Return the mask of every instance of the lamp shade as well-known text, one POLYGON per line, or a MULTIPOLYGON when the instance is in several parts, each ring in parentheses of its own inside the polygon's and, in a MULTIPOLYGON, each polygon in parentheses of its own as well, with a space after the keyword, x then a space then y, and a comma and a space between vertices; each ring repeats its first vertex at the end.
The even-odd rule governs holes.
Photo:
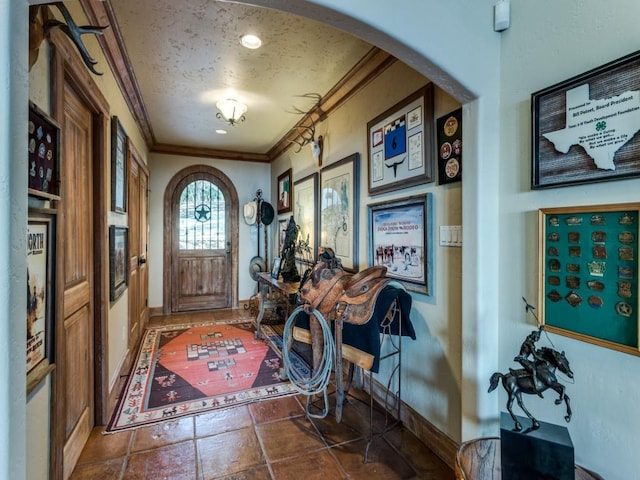
POLYGON ((216 105, 220 112, 216 116, 223 119, 233 126, 236 123, 243 121, 245 119, 244 115, 247 110, 247 106, 234 99, 229 98, 218 101, 216 105))

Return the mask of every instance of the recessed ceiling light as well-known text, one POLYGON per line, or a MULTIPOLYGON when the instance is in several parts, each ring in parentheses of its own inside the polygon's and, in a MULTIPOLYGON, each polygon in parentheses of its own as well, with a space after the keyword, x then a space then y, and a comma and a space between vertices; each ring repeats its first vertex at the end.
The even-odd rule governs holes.
POLYGON ((246 34, 248 35, 243 35, 241 38, 241 44, 245 47, 249 49, 256 49, 260 47, 262 43, 261 39, 255 35, 251 34, 246 34))
POLYGON ((227 134, 227 131, 222 129, 217 129, 215 132, 222 135, 227 134))

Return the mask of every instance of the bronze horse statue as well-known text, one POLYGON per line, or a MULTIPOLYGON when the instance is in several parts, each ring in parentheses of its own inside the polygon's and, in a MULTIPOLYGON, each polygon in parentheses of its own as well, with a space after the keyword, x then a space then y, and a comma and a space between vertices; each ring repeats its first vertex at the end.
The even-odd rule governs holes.
POLYGON ((538 429, 540 424, 525 407, 522 398, 522 393, 536 395, 548 389, 552 389, 560 395, 554 402, 558 405, 564 401, 566 405, 566 414, 564 418, 568 423, 571 419, 572 413, 570 405, 570 398, 566 395, 564 386, 558 382, 555 374, 556 368, 572 379, 573 373, 564 352, 559 352, 549 347, 542 347, 536 351, 537 355, 533 367, 536 371, 535 382, 532 373, 523 368, 515 370, 511 368, 509 373, 504 374, 497 372, 492 375, 488 392, 494 391, 501 379, 504 388, 508 394, 507 409, 515 423, 515 431, 522 431, 522 426, 513 412, 512 407, 514 400, 517 400, 519 406, 532 421, 532 429, 538 429))

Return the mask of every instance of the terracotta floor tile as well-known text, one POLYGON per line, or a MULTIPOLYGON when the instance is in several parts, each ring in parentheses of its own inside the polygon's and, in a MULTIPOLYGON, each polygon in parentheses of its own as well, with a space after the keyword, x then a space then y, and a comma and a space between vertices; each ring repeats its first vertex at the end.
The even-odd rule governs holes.
POLYGON ((431 479, 453 480, 455 477, 454 472, 439 457, 414 435, 405 428, 401 427, 392 430, 383 436, 398 451, 407 459, 411 461, 413 468, 417 471, 420 478, 431 479))
POLYGON ((267 466, 265 465, 241 472, 233 474, 228 476, 219 477, 214 480, 272 480, 272 477, 267 466))
POLYGON ((341 423, 337 423, 333 412, 331 412, 323 419, 318 419, 312 418, 311 420, 319 431, 322 437, 329 446, 364 438, 364 434, 351 426, 354 422, 349 422, 344 414, 341 423))
POLYGON ((256 424, 264 423, 296 416, 300 416, 304 414, 304 410, 295 396, 289 396, 281 398, 257 402, 249 405, 250 410, 255 419, 256 424))
POLYGON ((186 417, 164 422, 135 430, 131 451, 136 452, 150 449, 181 442, 187 440, 194 438, 194 416, 186 417))
POLYGON ((265 463, 261 447, 253 427, 249 427, 208 437, 197 439, 198 462, 201 474, 200 478, 207 480, 227 476, 250 469, 265 463))
POLYGON ((378 438, 371 445, 368 452, 367 463, 363 462, 367 444, 365 440, 339 445, 330 449, 348 475, 350 480, 360 480, 383 479, 388 480, 420 478, 408 463, 382 438, 378 438))
POLYGON ((98 479, 111 480, 119 480, 122 476, 123 468, 127 457, 121 457, 123 458, 113 459, 95 463, 90 463, 79 465, 75 468, 69 480, 94 480, 98 479))
POLYGON ((385 414, 377 404, 374 404, 372 413, 369 402, 364 402, 348 395, 347 401, 343 406, 343 422, 360 432, 365 436, 369 436, 371 432, 371 425, 373 425, 373 434, 382 432, 388 427, 394 424, 395 420, 389 414, 385 414))
POLYGON ((91 463, 104 460, 117 458, 127 456, 133 433, 130 431, 104 435, 104 427, 95 427, 92 431, 78 461, 78 464, 91 463))
POLYGON ((264 447, 265 455, 268 461, 271 462, 319 450, 326 447, 324 443, 316 431, 313 425, 306 417, 302 416, 263 424, 256 425, 256 429, 264 447))
POLYGON ((194 440, 184 442, 137 453, 131 455, 122 480, 192 480, 196 479, 196 453, 194 440))
POLYGON ((226 409, 216 410, 195 416, 195 435, 199 438, 213 435, 252 426, 252 418, 247 405, 226 409))
POLYGON ((335 480, 347 478, 332 455, 326 449, 320 451, 272 464, 272 469, 276 480, 335 480))

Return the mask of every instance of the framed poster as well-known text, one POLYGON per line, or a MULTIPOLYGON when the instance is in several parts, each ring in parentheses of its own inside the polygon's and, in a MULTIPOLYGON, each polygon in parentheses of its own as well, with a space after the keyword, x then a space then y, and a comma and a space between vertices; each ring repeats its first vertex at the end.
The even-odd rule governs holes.
POLYGON ((387 267, 387 276, 399 281, 409 290, 429 295, 433 292, 431 287, 433 266, 432 255, 432 236, 431 194, 415 196, 400 200, 369 205, 369 266, 383 265, 387 267))
POLYGON ((434 125, 433 118, 433 84, 430 83, 367 123, 368 190, 370 195, 378 194, 434 181, 433 174, 434 125))
POLYGON ((292 169, 289 169, 279 176, 277 180, 278 204, 278 214, 289 213, 292 209, 291 205, 292 197, 292 169))
POLYGON ((359 268, 358 261, 358 222, 359 200, 359 154, 355 153, 347 157, 323 168, 320 173, 320 231, 319 248, 327 247, 331 248, 340 260, 345 271, 357 272, 359 268))
POLYGON ((640 203, 631 203, 539 209, 539 317, 548 330, 588 342, 640 356, 640 346, 638 342, 639 324, 638 240, 640 233, 640 203))
POLYGON ((111 122, 111 210, 120 213, 126 213, 127 209, 127 136, 118 118, 114 115, 111 122))
POLYGON ((462 177, 462 110, 461 108, 441 117, 436 120, 438 167, 438 180, 439 184, 446 184, 461 181, 462 177))
POLYGON ((110 301, 116 301, 126 289, 128 284, 128 227, 112 226, 109 227, 109 248, 110 270, 110 301))
POLYGON ((315 263, 317 257, 318 243, 318 236, 317 234, 319 221, 318 217, 319 213, 318 204, 318 173, 314 173, 310 175, 294 182, 295 190, 294 213, 294 219, 299 230, 299 244, 300 248, 296 250, 296 261, 310 265, 315 263))
POLYGON ((536 189, 619 179, 640 176, 640 124, 640 52, 636 52, 580 75, 532 94, 532 188, 536 189))
POLYGON ((60 129, 56 122, 31 101, 29 107, 28 136, 28 190, 29 194, 51 199, 59 199, 59 187, 60 181, 59 177, 60 135, 60 129))
POLYGON ((26 243, 27 249, 27 277, 26 352, 27 390, 31 391, 50 371, 53 363, 54 307, 55 291, 53 265, 55 254, 55 217, 51 214, 31 212, 29 216, 26 243))

